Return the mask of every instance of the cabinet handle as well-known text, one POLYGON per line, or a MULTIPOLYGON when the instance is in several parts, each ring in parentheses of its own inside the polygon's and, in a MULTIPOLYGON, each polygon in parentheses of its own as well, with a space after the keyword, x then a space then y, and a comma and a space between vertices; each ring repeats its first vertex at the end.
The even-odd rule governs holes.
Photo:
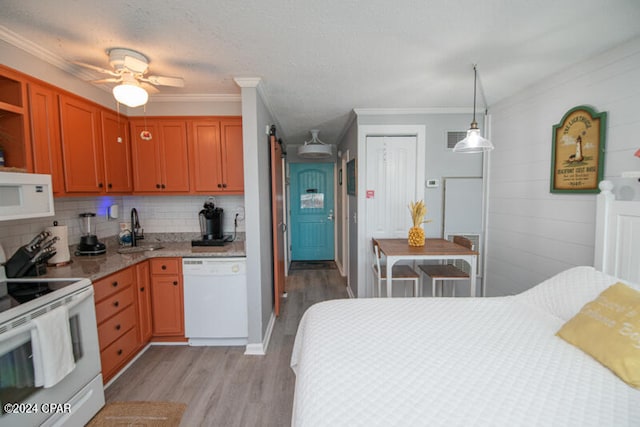
POLYGON ((218 189, 219 188, 222 188, 222 184, 217 184, 218 189))
POLYGON ((226 188, 227 186, 226 182, 225 184, 224 182, 222 185, 223 188, 226 188))
POLYGON ((156 188, 159 189, 161 188, 160 184, 156 184, 156 188))
POLYGON ((166 265, 162 265, 161 268, 162 270, 166 270, 167 268, 167 266, 166 265))
POLYGON ((141 287, 140 290, 142 292, 144 292, 145 288, 143 287, 141 287))
POLYGON ((115 326, 116 331, 117 330, 120 330, 121 329, 121 325, 119 324, 115 326))
POLYGON ((113 287, 117 287, 118 285, 118 281, 114 281, 112 284, 113 287))
POLYGON ((178 281, 173 281, 173 285, 176 286, 178 285, 178 281))
POLYGON ((118 356, 122 355, 123 351, 122 349, 118 349, 117 354, 118 356))
POLYGON ((112 183, 109 183, 108 186, 108 188, 112 188, 112 183))
POLYGON ((162 189, 165 189, 165 187, 166 189, 165 184, 163 184, 161 185, 162 189))
POLYGON ((119 305, 119 301, 114 301, 113 305, 114 307, 118 307, 119 305))

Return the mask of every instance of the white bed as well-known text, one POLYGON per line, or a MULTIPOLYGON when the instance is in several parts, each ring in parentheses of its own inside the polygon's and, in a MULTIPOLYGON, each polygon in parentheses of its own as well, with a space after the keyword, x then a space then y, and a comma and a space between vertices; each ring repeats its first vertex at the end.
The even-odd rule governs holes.
POLYGON ((640 247, 640 202, 616 202, 606 186, 598 199, 598 225, 596 245, 596 266, 619 277, 600 272, 592 267, 577 267, 566 271, 517 296, 479 299, 452 298, 336 300, 313 305, 304 315, 298 330, 290 364, 297 374, 292 421, 293 426, 517 426, 636 426, 640 425, 640 391, 626 384, 600 363, 555 335, 562 325, 602 291, 620 279, 638 290, 640 247))

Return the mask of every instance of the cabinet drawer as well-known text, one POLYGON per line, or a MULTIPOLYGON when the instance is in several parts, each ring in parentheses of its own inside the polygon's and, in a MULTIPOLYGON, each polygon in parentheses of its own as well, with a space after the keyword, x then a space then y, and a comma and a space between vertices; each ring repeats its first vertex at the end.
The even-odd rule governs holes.
POLYGON ((130 286, 125 289, 105 299, 96 305, 96 318, 97 324, 99 324, 110 317, 132 304, 134 300, 133 286, 130 286))
POLYGON ((102 374, 104 378, 110 378, 116 369, 125 362, 137 347, 137 336, 136 329, 132 328, 125 334, 103 350, 101 354, 102 374))
POLYGON ((160 258, 158 259, 151 259, 151 274, 154 275, 180 275, 180 266, 181 258, 160 258))
POLYGON ((128 331, 136 325, 136 314, 134 306, 130 304, 130 306, 98 326, 98 334, 101 351, 102 350, 128 331))
POLYGON ((127 268, 102 279, 98 280, 94 282, 95 301, 99 302, 105 298, 120 291, 130 285, 134 282, 133 268, 127 268))

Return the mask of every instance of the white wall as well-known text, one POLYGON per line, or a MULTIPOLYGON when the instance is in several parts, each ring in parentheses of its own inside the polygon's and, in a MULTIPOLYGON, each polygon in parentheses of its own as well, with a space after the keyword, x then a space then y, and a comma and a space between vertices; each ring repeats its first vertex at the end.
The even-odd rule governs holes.
POLYGON ((272 291, 273 283, 271 225, 269 155, 268 135, 264 134, 266 126, 274 123, 257 86, 260 82, 242 82, 235 80, 241 84, 244 151, 244 174, 245 188, 247 276, 248 296, 248 352, 259 352, 264 349, 262 345, 273 310, 273 302, 272 291))
POLYGON ((486 285, 488 296, 518 293, 563 270, 578 265, 593 265, 596 195, 553 194, 549 193, 552 138, 552 126, 558 123, 568 110, 579 105, 590 105, 598 111, 608 111, 608 120, 604 177, 618 176, 623 171, 640 170, 640 160, 632 155, 640 146, 637 136, 640 119, 638 112, 638 100, 640 96, 640 39, 636 39, 542 80, 524 91, 490 107, 492 118, 492 141, 496 148, 490 155, 490 167, 486 285))

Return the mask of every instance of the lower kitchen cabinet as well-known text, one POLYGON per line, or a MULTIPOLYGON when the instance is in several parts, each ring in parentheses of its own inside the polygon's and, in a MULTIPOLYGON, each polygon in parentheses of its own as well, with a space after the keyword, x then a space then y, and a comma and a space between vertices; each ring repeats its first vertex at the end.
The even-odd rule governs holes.
POLYGON ((135 267, 130 267, 117 272, 93 283, 96 308, 96 316, 102 368, 103 382, 107 382, 133 357, 138 347, 138 327, 136 299, 136 282, 135 267))
POLYGON ((147 344, 151 340, 153 323, 152 324, 151 301, 150 270, 150 264, 148 260, 135 265, 137 281, 136 285, 137 289, 138 325, 138 330, 139 334, 138 338, 139 346, 141 347, 147 344))
POLYGON ((154 338, 159 337, 165 340, 169 337, 184 340, 184 302, 181 263, 181 258, 156 258, 150 260, 151 274, 153 333, 154 338))

